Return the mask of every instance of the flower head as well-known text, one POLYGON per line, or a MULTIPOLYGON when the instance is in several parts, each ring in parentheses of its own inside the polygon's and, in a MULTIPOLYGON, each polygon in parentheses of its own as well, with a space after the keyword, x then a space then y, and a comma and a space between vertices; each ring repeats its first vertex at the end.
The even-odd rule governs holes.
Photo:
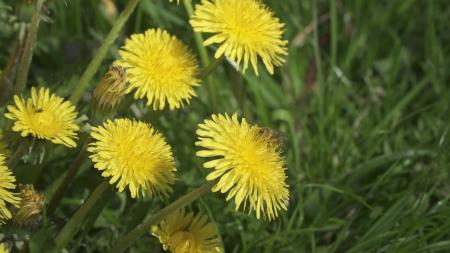
POLYGON ((195 94, 194 87, 199 85, 197 60, 187 47, 175 37, 165 31, 158 29, 149 29, 144 33, 131 35, 119 53, 122 59, 117 62, 127 70, 127 79, 130 84, 128 91, 135 90, 134 96, 136 99, 147 98, 147 105, 153 105, 154 110, 163 110, 167 101, 171 110, 181 107, 184 102, 188 102, 195 94))
POLYGON ((42 210, 44 204, 45 198, 43 194, 36 192, 33 185, 22 185, 20 191, 19 196, 21 200, 20 201, 19 207, 14 209, 14 215, 12 221, 20 226, 34 226, 41 216, 42 210))
POLYGON ((112 109, 116 107, 122 100, 126 93, 127 88, 126 73, 125 69, 119 66, 112 66, 104 76, 95 89, 93 96, 95 100, 97 105, 102 108, 107 108, 112 109))
POLYGON ((1 243, 0 246, 0 253, 9 253, 9 251, 3 243, 1 243))
POLYGON ((235 113, 232 117, 220 114, 212 116, 212 120, 205 120, 199 127, 197 134, 200 140, 195 144, 205 149, 197 152, 197 156, 215 158, 205 163, 203 167, 214 169, 206 178, 210 181, 220 178, 212 190, 215 191, 228 192, 227 200, 235 197, 236 211, 244 202, 244 210, 248 204, 250 211, 255 209, 258 220, 261 215, 270 220, 278 216, 278 210, 287 209, 289 193, 285 172, 285 164, 280 156, 279 143, 272 132, 260 127, 249 125, 244 118, 240 123, 235 113))
POLYGON ((257 65, 258 55, 261 58, 269 73, 273 74, 274 70, 274 66, 281 66, 284 62, 284 56, 287 55, 287 41, 282 39, 283 29, 284 25, 274 15, 260 0, 202 0, 201 4, 197 5, 195 12, 190 22, 196 32, 212 33, 213 35, 203 43, 207 46, 213 44, 220 44, 214 57, 218 58, 224 55, 239 65, 243 62, 243 71, 245 72, 248 66, 250 62, 257 75, 258 73, 257 65))
POLYGON ((16 185, 15 184, 16 179, 15 178, 5 164, 5 157, 0 154, 0 224, 4 224, 6 219, 7 220, 11 218, 12 216, 7 206, 7 202, 8 203, 14 206, 18 206, 20 199, 15 193, 11 192, 12 189, 15 189, 16 185))
POLYGON ((214 227, 212 223, 208 223, 208 217, 200 214, 195 215, 192 213, 185 214, 185 210, 181 209, 174 212, 169 215, 163 220, 159 226, 152 226, 151 230, 153 235, 159 239, 163 246, 164 250, 169 250, 173 253, 220 253, 224 252, 220 244, 214 227))
POLYGON ((18 132, 24 137, 31 135, 40 139, 45 139, 57 144, 62 144, 69 147, 75 147, 77 143, 72 139, 77 139, 76 131, 80 128, 75 122, 77 115, 75 108, 69 101, 65 101, 60 97, 50 93, 49 89, 42 87, 38 92, 34 86, 31 90, 31 98, 25 101, 22 97, 14 96, 15 106, 7 106, 9 112, 4 115, 15 122, 12 130, 18 132))
POLYGON ((172 191, 171 186, 174 183, 176 170, 171 149, 162 135, 153 129, 151 125, 138 121, 127 119, 117 119, 113 121, 108 120, 101 126, 97 127, 93 127, 91 135, 96 141, 89 145, 88 151, 92 153, 91 158, 95 164, 94 167, 101 171, 103 177, 111 177, 110 184, 117 182, 117 187, 121 193, 127 186, 131 193, 131 197, 134 198, 140 195, 147 195, 152 196, 159 193, 166 195, 172 191))

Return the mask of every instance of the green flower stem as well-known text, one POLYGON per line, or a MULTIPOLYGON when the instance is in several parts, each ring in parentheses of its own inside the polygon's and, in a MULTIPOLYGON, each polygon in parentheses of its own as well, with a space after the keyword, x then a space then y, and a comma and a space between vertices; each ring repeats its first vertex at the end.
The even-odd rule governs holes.
MULTIPOLYGON (((88 156, 87 149, 89 136, 86 132, 81 138, 80 143, 84 143, 83 144, 77 156, 71 165, 63 180, 59 185, 52 197, 49 204, 48 209, 48 216, 52 215, 61 201, 64 195, 76 177, 84 162, 84 161, 88 156)), ((88 114, 93 114, 91 118, 92 118, 92 123, 96 125, 101 123, 103 119, 102 119, 98 113, 97 114, 93 113, 95 110, 95 104, 91 103, 88 114)), ((115 114, 115 110, 110 113, 115 114)))
POLYGON ((48 215, 51 216, 54 212, 62 199, 67 190, 70 186, 76 176, 84 161, 87 156, 87 153, 86 148, 87 144, 84 144, 79 153, 75 159, 72 163, 63 180, 56 190, 52 197, 48 206, 47 211, 48 215))
MULTIPOLYGON (((324 82, 323 76, 321 55, 319 41, 319 34, 318 27, 319 23, 318 12, 318 0, 314 0, 312 4, 312 8, 314 29, 313 35, 314 37, 314 41, 313 45, 314 49, 314 54, 317 71, 317 98, 319 110, 318 111, 318 118, 319 122, 325 122, 325 116, 326 86, 327 82, 324 82)), ((318 137, 321 146, 326 146, 328 142, 326 137, 325 130, 325 124, 319 124, 318 131, 318 137)), ((319 155, 321 167, 326 167, 325 164, 325 149, 320 149, 319 155)), ((327 170, 320 170, 324 175, 321 176, 326 177, 327 170)))
POLYGON ((62 229, 57 236, 55 240, 56 246, 59 252, 64 248, 77 232, 81 224, 86 220, 87 216, 100 198, 106 193, 108 189, 111 189, 108 181, 104 181, 98 185, 83 205, 79 208, 62 229))
POLYGON ((332 73, 337 62, 337 51, 338 33, 338 29, 337 25, 338 25, 337 15, 336 0, 330 0, 330 12, 331 34, 331 61, 330 72, 332 73))
POLYGON ((44 0, 37 0, 35 9, 33 13, 31 21, 26 38, 24 52, 21 58, 20 63, 18 70, 18 73, 15 85, 15 93, 18 94, 24 89, 26 84, 31 63, 34 49, 37 35, 38 27, 39 27, 40 15, 44 0))
MULTIPOLYGON (((201 63, 205 68, 209 68, 206 66, 210 66, 210 59, 207 51, 203 44, 204 40, 202 34, 200 33, 195 32, 194 35, 195 42, 199 53, 201 63)), ((218 101, 218 96, 217 92, 213 78, 209 77, 207 81, 208 85, 208 93, 210 100, 211 105, 213 110, 217 107, 218 101)), ((191 0, 184 0, 184 5, 189 17, 193 16, 194 12, 194 11, 191 0)), ((202 80, 203 78, 203 72, 202 74, 202 80)), ((209 72, 208 75, 210 74, 209 72)))
POLYGON ((104 194, 102 196, 96 203, 92 210, 89 214, 87 218, 85 219, 85 223, 83 227, 80 231, 79 242, 84 239, 88 235, 98 218, 101 214, 104 208, 115 195, 116 192, 113 190, 109 190, 111 191, 108 191, 104 194))
MULTIPOLYGON (((206 49, 203 45, 203 40, 204 42, 203 36, 199 33, 194 33, 194 37, 199 54, 201 62, 203 66, 207 66, 210 64, 210 60, 206 49)), ((194 15, 194 11, 191 0, 184 0, 184 5, 189 17, 190 17, 194 15)))
POLYGON ((14 170, 21 158, 26 152, 30 145, 30 141, 27 139, 22 139, 19 144, 16 150, 12 156, 9 159, 7 163, 9 169, 14 170))
POLYGON ((81 77, 79 83, 76 87, 71 96, 70 99, 72 103, 77 104, 84 92, 88 87, 99 67, 109 50, 112 45, 118 37, 120 32, 122 28, 133 12, 140 0, 129 0, 127 5, 114 24, 111 30, 98 50, 96 54, 89 64, 87 68, 81 77))
POLYGON ((211 63, 206 67, 204 68, 200 76, 201 76, 202 79, 204 79, 208 77, 223 61, 225 58, 225 56, 222 56, 218 58, 213 62, 211 63))
POLYGON ((6 104, 10 98, 10 95, 13 89, 13 83, 15 70, 17 69, 19 60, 20 60, 25 43, 25 35, 26 27, 24 24, 20 24, 18 34, 13 48, 12 53, 3 71, 0 75, 0 104, 1 106, 6 104))
POLYGON ((211 181, 195 189, 194 190, 178 199, 155 214, 148 218, 142 223, 136 227, 131 231, 123 237, 118 240, 116 244, 112 248, 112 253, 121 253, 129 247, 141 236, 150 231, 151 226, 156 224, 162 221, 166 216, 179 209, 189 204, 200 197, 209 192, 215 182, 216 181, 211 181))

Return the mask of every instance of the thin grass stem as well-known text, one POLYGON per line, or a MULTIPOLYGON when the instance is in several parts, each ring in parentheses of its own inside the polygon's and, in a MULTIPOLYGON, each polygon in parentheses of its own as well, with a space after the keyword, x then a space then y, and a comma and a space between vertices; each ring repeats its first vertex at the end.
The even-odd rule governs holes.
POLYGON ((98 185, 86 201, 75 213, 65 225, 61 231, 60 231, 55 240, 56 246, 59 251, 63 249, 70 241, 77 232, 81 225, 85 220, 87 216, 95 205, 99 199, 101 199, 108 189, 110 189, 110 185, 108 181, 104 181, 98 185))
POLYGON ((216 59, 206 67, 203 70, 200 76, 202 80, 206 78, 217 69, 218 66, 222 63, 225 58, 225 56, 222 56, 216 59))
POLYGON ((80 99, 85 91, 89 86, 91 82, 101 63, 107 54, 109 50, 112 45, 117 39, 122 28, 131 15, 134 11, 136 7, 140 0, 130 0, 124 10, 120 15, 114 24, 111 30, 98 50, 96 54, 89 64, 85 71, 82 75, 78 84, 72 94, 70 98, 73 104, 77 104, 80 99))
POLYGON ((337 56, 337 40, 338 36, 337 17, 337 11, 336 4, 337 0, 330 0, 330 7, 331 37, 331 60, 330 73, 332 73, 335 66, 336 66, 337 56))
POLYGON ((24 52, 21 58, 20 63, 18 70, 18 73, 15 85, 15 93, 18 94, 25 88, 28 77, 29 72, 35 46, 37 34, 38 29, 40 20, 40 15, 44 0, 37 0, 35 9, 33 13, 31 21, 26 38, 24 52))
POLYGON ((72 183, 78 172, 82 166, 83 162, 87 156, 86 145, 86 143, 81 149, 79 153, 75 159, 72 163, 63 180, 56 190, 52 197, 48 206, 48 215, 51 216, 54 212, 61 201, 63 199, 64 195, 72 183))
POLYGON ((30 145, 30 141, 27 139, 22 139, 19 144, 16 150, 12 156, 9 159, 7 163, 9 169, 10 168, 11 170, 15 170, 15 168, 22 157, 26 152, 30 145))
MULTIPOLYGON (((196 45, 200 58, 202 66, 206 69, 210 66, 211 62, 206 49, 204 45, 203 46, 204 40, 202 34, 195 32, 194 37, 196 45)), ((212 77, 208 77, 207 82, 208 93, 210 101, 211 109, 213 110, 217 108, 218 102, 218 96, 214 80, 212 77)), ((184 5, 189 17, 194 16, 194 9, 191 0, 184 0, 184 5)), ((205 76, 203 71, 201 76, 204 80, 210 73, 205 76)), ((214 70, 218 66, 210 70, 214 70)))

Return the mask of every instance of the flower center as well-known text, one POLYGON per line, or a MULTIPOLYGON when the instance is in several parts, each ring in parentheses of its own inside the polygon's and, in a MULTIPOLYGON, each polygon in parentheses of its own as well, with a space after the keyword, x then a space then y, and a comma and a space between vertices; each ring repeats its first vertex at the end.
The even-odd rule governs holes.
POLYGON ((39 108, 38 108, 34 110, 34 111, 30 116, 30 123, 32 127, 33 131, 40 135, 48 137, 54 137, 56 134, 60 129, 60 121, 59 121, 57 116, 51 111, 46 110, 39 108))
POLYGON ((133 168, 135 173, 141 171, 148 166, 148 162, 147 164, 149 154, 145 151, 148 151, 146 147, 145 143, 142 143, 142 138, 137 137, 133 136, 124 136, 124 138, 119 138, 123 140, 119 145, 119 155, 124 164, 123 163, 123 167, 133 168))
POLYGON ((173 253, 189 253, 193 252, 194 247, 195 243, 195 239, 192 233, 184 231, 178 231, 176 232, 170 236, 169 242, 170 248, 173 253))
MULTIPOLYGON (((148 54, 147 57, 143 57, 145 60, 141 66, 145 71, 147 76, 151 79, 153 84, 162 87, 170 88, 177 83, 177 81, 181 79, 182 76, 186 75, 186 70, 180 61, 179 57, 176 57, 180 52, 175 51, 175 49, 170 50, 163 48, 156 48, 152 54, 148 54), (165 59, 162 62, 161 59, 165 59)), ((162 89, 158 92, 163 92, 166 90, 162 89)))
POLYGON ((258 7, 256 6, 249 7, 248 5, 249 3, 238 2, 231 5, 227 6, 225 13, 227 18, 224 19, 228 31, 228 35, 232 41, 243 44, 254 46, 253 44, 258 41, 260 41, 261 31, 261 25, 259 22, 255 23, 255 13, 251 12, 248 12, 248 9, 253 9, 258 7))

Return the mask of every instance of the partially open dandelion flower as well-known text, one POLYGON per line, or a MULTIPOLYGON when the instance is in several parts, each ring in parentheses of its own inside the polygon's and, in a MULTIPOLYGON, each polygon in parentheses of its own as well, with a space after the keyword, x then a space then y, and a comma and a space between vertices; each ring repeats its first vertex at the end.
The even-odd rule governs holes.
POLYGON ((26 102, 22 97, 14 96, 15 106, 7 106, 9 112, 4 115, 15 122, 12 131, 20 132, 23 137, 30 135, 39 139, 45 139, 57 144, 62 144, 69 147, 76 147, 75 139, 77 139, 76 131, 80 129, 76 122, 77 113, 71 102, 65 101, 60 97, 50 93, 49 89, 42 87, 38 92, 34 86, 31 90, 31 97, 26 102))
POLYGON ((147 105, 153 105, 154 110, 160 110, 164 109, 166 102, 171 110, 181 107, 185 101, 189 104, 189 100, 196 95, 194 87, 199 85, 200 80, 197 77, 199 71, 197 60, 187 47, 175 37, 165 31, 158 29, 149 29, 144 33, 131 35, 119 53, 122 59, 117 62, 127 70, 127 79, 130 83, 130 87, 128 91, 135 90, 134 97, 137 99, 147 98, 147 105))
POLYGON ((212 120, 208 119, 201 123, 197 132, 200 140, 195 144, 205 149, 197 152, 199 157, 210 157, 215 159, 205 163, 203 167, 215 169, 206 178, 210 181, 220 178, 212 190, 215 191, 228 192, 227 200, 234 198, 237 211, 243 202, 245 210, 247 205, 251 211, 255 209, 258 220, 262 216, 270 220, 278 216, 278 211, 282 209, 287 210, 289 192, 285 172, 285 164, 280 155, 279 144, 275 135, 262 128, 248 124, 244 118, 240 123, 235 113, 232 117, 220 114, 212 116, 212 120))
POLYGON ((23 185, 20 191, 19 196, 21 200, 20 201, 19 207, 14 209, 14 215, 12 221, 16 224, 20 226, 34 226, 38 222, 41 217, 42 210, 44 205, 45 198, 43 194, 36 192, 33 185, 23 185))
POLYGON ((173 253, 219 253, 224 252, 220 244, 213 224, 208 222, 207 216, 199 214, 195 215, 192 213, 185 214, 184 208, 174 212, 169 215, 161 222, 159 226, 152 226, 151 230, 153 235, 158 238, 162 245, 164 250, 169 250, 173 253))
POLYGON ((280 66, 285 62, 284 58, 287 54, 287 41, 282 39, 283 29, 284 25, 274 15, 260 0, 202 0, 201 4, 197 5, 195 12, 190 22, 196 32, 202 32, 214 34, 204 42, 205 46, 213 44, 220 44, 214 56, 218 58, 224 55, 239 65, 243 62, 243 71, 245 72, 250 62, 257 75, 258 73, 257 64, 258 56, 261 58, 269 73, 273 74, 274 70, 274 66, 280 66))
POLYGON ((97 85, 94 91, 93 97, 96 103, 100 108, 107 109, 114 109, 118 105, 119 105, 123 98, 126 94, 127 86, 126 73, 125 69, 119 66, 112 66, 97 85))
POLYGON ((0 246, 0 253, 9 253, 9 251, 3 243, 1 243, 0 246))
POLYGON ((171 149, 162 135, 153 129, 151 125, 141 122, 128 119, 117 119, 113 121, 109 120, 101 126, 92 128, 91 135, 96 141, 89 145, 88 151, 94 154, 90 156, 98 170, 102 171, 102 176, 107 177, 111 177, 110 181, 111 185, 117 182, 117 187, 121 193, 127 186, 131 193, 131 197, 134 198, 141 195, 152 196, 156 194, 168 195, 172 190, 171 186, 174 182, 176 169, 171 149))
POLYGON ((16 194, 11 191, 16 188, 15 182, 16 180, 9 169, 5 166, 5 157, 0 153, 0 224, 4 224, 6 220, 11 219, 12 216, 10 211, 7 206, 8 203, 12 205, 17 207, 19 203, 20 199, 16 194))

